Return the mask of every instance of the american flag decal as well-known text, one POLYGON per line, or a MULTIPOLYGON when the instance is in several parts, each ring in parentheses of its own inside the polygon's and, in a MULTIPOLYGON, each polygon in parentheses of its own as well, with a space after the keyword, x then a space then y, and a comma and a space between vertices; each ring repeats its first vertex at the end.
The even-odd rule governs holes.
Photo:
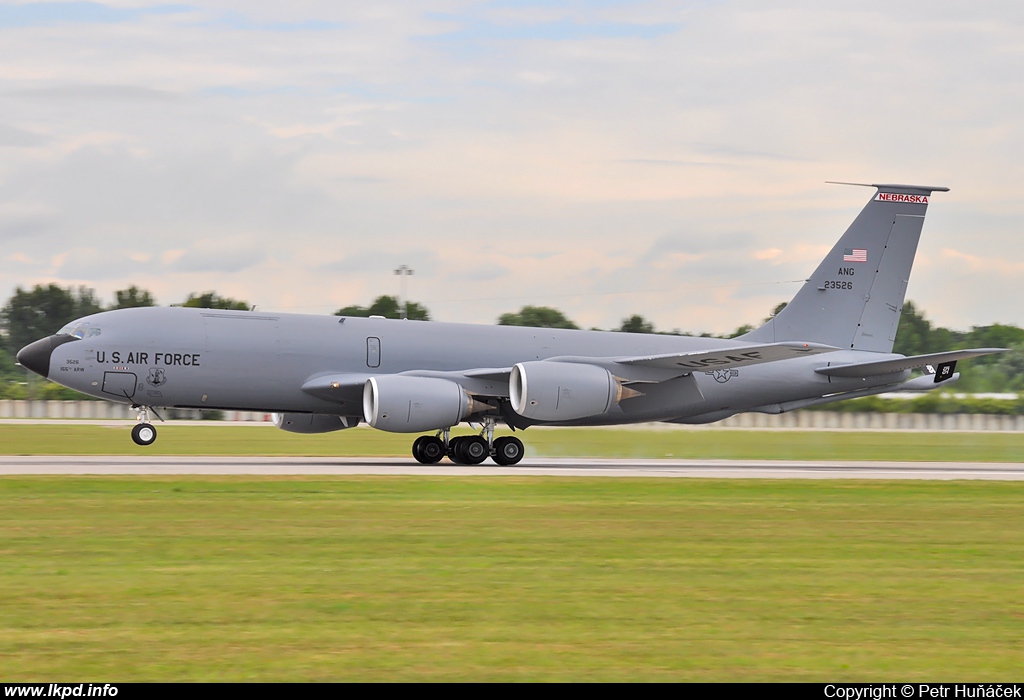
POLYGON ((853 248, 844 250, 843 262, 867 262, 867 249, 861 249, 853 248))

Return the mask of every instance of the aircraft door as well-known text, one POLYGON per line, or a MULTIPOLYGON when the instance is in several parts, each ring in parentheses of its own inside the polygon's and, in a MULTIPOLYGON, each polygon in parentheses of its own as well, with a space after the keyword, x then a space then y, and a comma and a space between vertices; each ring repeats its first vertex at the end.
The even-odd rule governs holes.
POLYGON ((117 397, 131 399, 136 391, 137 379, 137 374, 130 372, 124 372, 106 371, 103 376, 102 391, 117 397))
POLYGON ((369 368, 377 368, 380 366, 381 354, 381 343, 379 338, 375 337, 368 337, 366 342, 367 344, 367 357, 366 361, 369 368))

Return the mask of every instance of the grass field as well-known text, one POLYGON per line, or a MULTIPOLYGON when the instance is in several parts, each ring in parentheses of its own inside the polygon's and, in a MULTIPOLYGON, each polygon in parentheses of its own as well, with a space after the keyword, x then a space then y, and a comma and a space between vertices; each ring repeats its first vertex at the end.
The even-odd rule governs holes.
MULTIPOLYGON (((884 432, 705 430, 666 430, 565 428, 561 429, 532 429, 519 434, 527 446, 527 457, 587 457, 845 460, 954 461, 995 461, 1016 462, 1024 460, 1024 433, 946 432, 884 432)), ((56 424, 0 424, 0 454, 19 455, 276 455, 313 456, 409 456, 413 436, 387 433, 364 428, 319 435, 298 435, 280 431, 269 425, 248 426, 176 424, 158 425, 159 437, 154 445, 142 449, 131 441, 127 426, 56 424)))
MULTIPOLYGON (((1024 662, 1024 507, 1024 482, 829 482, 768 480, 338 477, 1 477, 0 493, 0 681, 355 680, 738 680, 868 681, 1017 680, 1024 662)), ((527 431, 528 456, 1021 461, 1024 441, 1018 434, 554 429, 527 431)), ((408 455, 410 437, 363 429, 313 436, 291 435, 269 427, 168 424, 150 449, 133 445, 124 426, 0 425, 1 454, 408 455)))
POLYGON ((1024 508, 1024 483, 740 481, 519 478, 334 478, 8 477, 0 479, 0 681, 253 680, 737 680, 1019 681, 1024 659, 1024 508))

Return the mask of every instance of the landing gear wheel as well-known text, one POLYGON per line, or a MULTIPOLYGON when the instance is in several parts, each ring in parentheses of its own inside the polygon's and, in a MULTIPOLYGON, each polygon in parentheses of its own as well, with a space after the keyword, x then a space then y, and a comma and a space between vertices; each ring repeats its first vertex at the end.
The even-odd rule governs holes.
POLYGON ((524 455, 524 447, 522 442, 517 438, 509 436, 500 438, 494 441, 494 451, 493 459, 496 464, 504 466, 513 465, 521 461, 524 455))
POLYGON ((156 440, 157 434, 156 428, 152 425, 148 423, 139 423, 133 427, 131 433, 133 441, 138 445, 143 446, 151 445, 156 440))
POLYGON ((412 453, 415 459, 422 464, 434 464, 440 461, 445 455, 445 450, 443 442, 437 437, 431 436, 420 436, 413 444, 412 449, 412 453))
POLYGON ((456 464, 465 464, 461 457, 461 443, 467 438, 461 437, 450 438, 448 445, 447 455, 452 462, 456 464))
POLYGON ((460 464, 473 465, 481 464, 489 455, 489 448, 486 440, 479 436, 467 436, 456 439, 459 440, 453 450, 453 460, 460 464))

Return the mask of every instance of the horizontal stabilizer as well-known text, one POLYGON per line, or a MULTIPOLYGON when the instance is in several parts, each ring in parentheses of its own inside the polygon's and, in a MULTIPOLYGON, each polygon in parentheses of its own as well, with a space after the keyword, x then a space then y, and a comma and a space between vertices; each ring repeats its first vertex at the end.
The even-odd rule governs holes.
POLYGON ((935 375, 928 374, 923 376, 919 376, 909 380, 890 391, 894 392, 924 392, 933 390, 942 385, 955 382, 960 378, 960 372, 955 372, 950 376, 941 382, 936 382, 935 375))
POLYGON ((829 376, 849 378, 866 378, 924 367, 928 365, 934 365, 1008 351, 1003 348, 977 348, 921 355, 909 357, 849 364, 817 368, 815 372, 829 376))
POLYGON ((739 367, 837 351, 839 348, 814 343, 783 342, 760 345, 744 344, 708 351, 689 352, 614 359, 619 364, 660 368, 686 372, 701 371, 739 367))

